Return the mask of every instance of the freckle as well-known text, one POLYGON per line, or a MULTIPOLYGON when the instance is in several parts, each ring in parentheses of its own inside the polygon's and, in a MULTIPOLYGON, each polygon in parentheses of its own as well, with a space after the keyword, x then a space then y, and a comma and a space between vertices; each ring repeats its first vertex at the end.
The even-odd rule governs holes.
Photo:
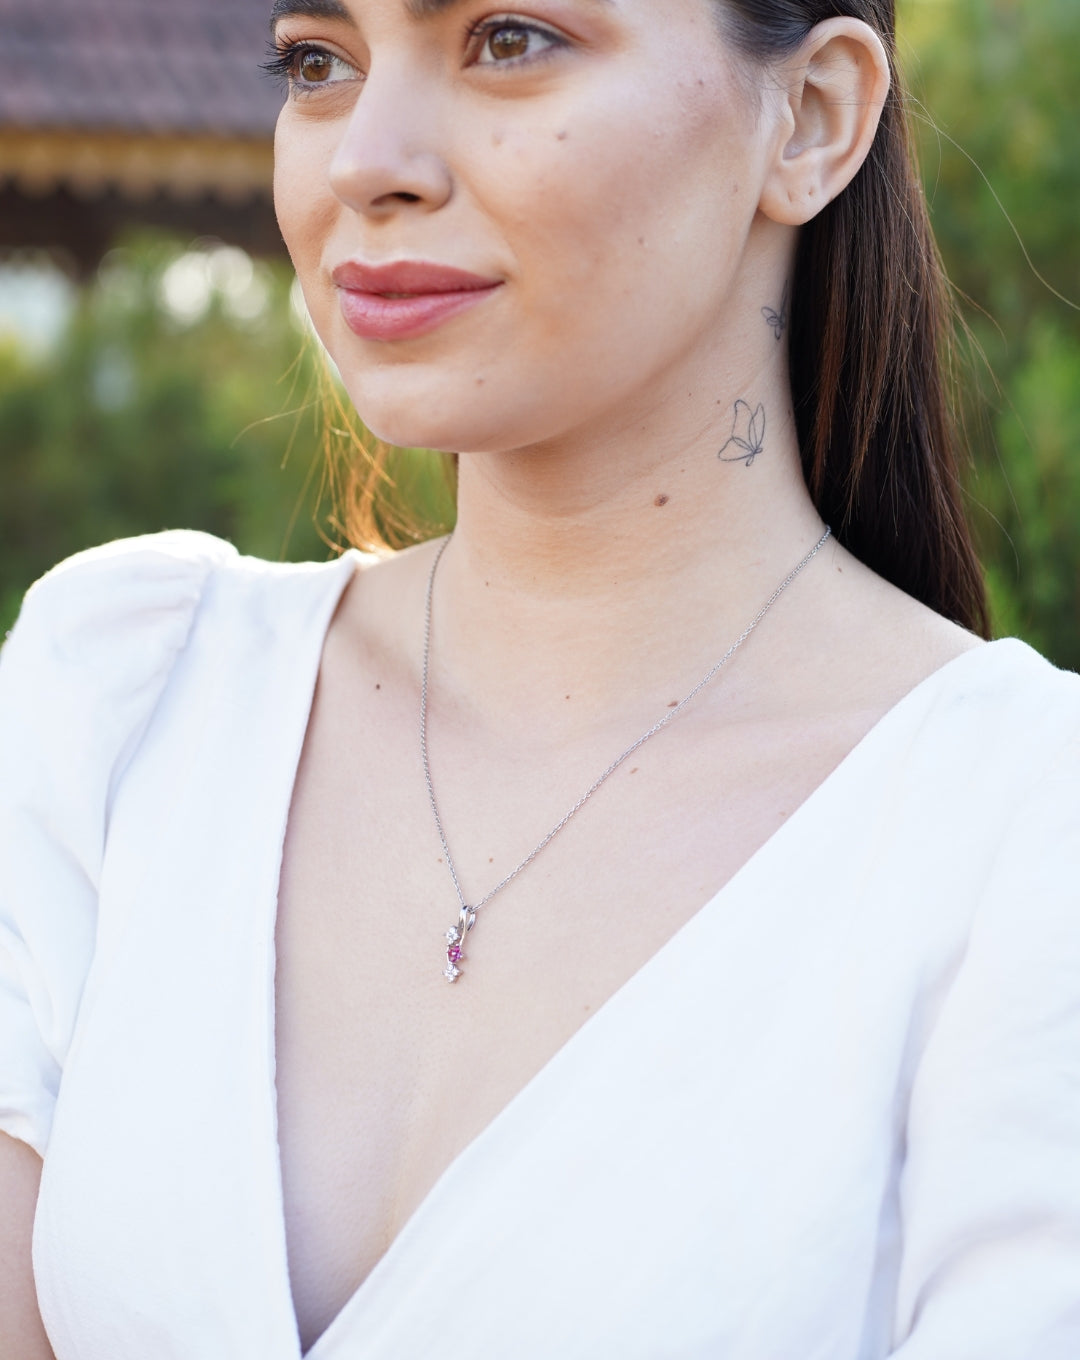
POLYGON ((655 499, 654 504, 656 507, 661 508, 665 506, 669 503, 670 497, 665 494, 661 494, 655 499))
POLYGON ((566 141, 568 138, 568 131, 562 129, 557 135, 557 141, 566 141))
POLYGON ((639 235, 638 240, 638 245, 644 247, 646 243, 645 237, 639 235))
POLYGON ((500 131, 493 133, 492 140, 493 147, 499 147, 503 144, 504 138, 504 134, 500 131))
POLYGON ((639 772, 639 767, 635 767, 630 770, 630 774, 633 775, 639 772))
POLYGON ((670 709, 677 708, 679 701, 677 700, 669 703, 668 708, 670 709))
POLYGON ((482 387, 485 383, 485 379, 482 377, 478 377, 475 381, 476 388, 482 387))
POLYGON ((494 862, 494 857, 489 857, 489 864, 493 864, 494 862))
POLYGON ((376 683, 375 688, 378 691, 382 690, 381 689, 381 683, 376 683))
POLYGON ((572 695, 568 694, 565 697, 566 701, 570 701, 571 700, 571 696, 572 695))
POLYGON ((441 857, 439 857, 437 861, 439 864, 443 864, 445 860, 441 857))

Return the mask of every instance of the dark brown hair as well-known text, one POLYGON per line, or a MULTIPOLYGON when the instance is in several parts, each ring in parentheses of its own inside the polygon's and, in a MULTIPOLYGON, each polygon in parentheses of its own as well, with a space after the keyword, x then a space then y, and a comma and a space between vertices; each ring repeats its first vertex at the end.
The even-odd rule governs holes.
MULTIPOLYGON (((912 154, 906 104, 895 61, 894 0, 716 0, 723 32, 751 66, 797 51, 817 23, 842 15, 864 20, 880 35, 888 54, 894 80, 874 145, 862 168, 847 189, 801 230, 791 302, 790 360, 793 393, 805 477, 819 512, 845 546, 876 572, 943 615, 981 634, 990 633, 985 589, 965 513, 951 392, 953 308, 912 154)), ((327 392, 335 406, 327 437, 329 480, 341 518, 338 528, 349 541, 363 547, 398 546, 438 531, 442 524, 419 525, 395 487, 394 452, 365 438, 337 393, 327 392)))
POLYGON ((990 633, 985 587, 964 508, 952 374, 954 306, 935 243, 912 151, 905 94, 897 69, 894 0, 717 0, 723 29, 739 53, 761 63, 795 52, 818 23, 842 15, 862 20, 878 32, 889 57, 893 83, 871 153, 850 186, 801 230, 792 292, 790 346, 791 378, 805 478, 820 514, 850 551, 877 573, 938 612, 986 637, 990 633))

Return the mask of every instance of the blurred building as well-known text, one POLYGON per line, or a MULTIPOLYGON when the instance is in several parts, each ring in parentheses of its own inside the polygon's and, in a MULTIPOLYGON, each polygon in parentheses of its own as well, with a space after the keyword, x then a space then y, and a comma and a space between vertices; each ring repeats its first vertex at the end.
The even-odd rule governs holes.
POLYGON ((282 93, 258 68, 267 48, 269 0, 0 0, 0 250, 43 248, 64 256, 80 274, 92 270, 120 232, 136 224, 158 226, 189 235, 218 237, 258 255, 281 254, 284 249, 274 220, 271 197, 273 128, 282 93))

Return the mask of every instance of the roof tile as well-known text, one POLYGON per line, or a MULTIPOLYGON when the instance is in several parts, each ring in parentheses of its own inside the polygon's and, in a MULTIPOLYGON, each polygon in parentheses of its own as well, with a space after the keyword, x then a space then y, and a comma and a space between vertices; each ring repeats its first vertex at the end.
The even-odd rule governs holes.
POLYGON ((271 135, 282 97, 274 82, 258 69, 266 49, 270 0, 0 0, 0 47, 3 51, 4 79, 0 83, 0 127, 65 130, 88 129, 141 133, 186 133, 263 138, 271 135))

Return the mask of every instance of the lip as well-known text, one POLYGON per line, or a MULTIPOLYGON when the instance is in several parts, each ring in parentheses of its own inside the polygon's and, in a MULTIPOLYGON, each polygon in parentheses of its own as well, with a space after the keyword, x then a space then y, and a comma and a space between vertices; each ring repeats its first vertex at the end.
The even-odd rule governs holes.
POLYGON ((400 261, 379 265, 348 261, 336 267, 330 275, 338 290, 343 318, 351 330, 361 338, 385 341, 414 338, 429 333, 451 318, 476 305, 501 287, 502 280, 483 277, 454 267, 418 261, 400 261))

